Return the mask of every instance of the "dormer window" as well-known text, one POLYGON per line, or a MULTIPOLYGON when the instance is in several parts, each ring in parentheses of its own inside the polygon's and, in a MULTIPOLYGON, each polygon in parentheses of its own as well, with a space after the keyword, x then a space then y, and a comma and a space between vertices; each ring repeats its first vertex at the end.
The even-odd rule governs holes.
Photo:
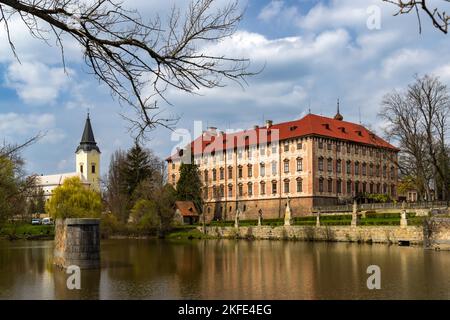
POLYGON ((362 131, 358 130, 356 131, 354 132, 356 132, 358 136, 362 136, 362 131))
POLYGON ((346 133, 345 127, 340 127, 338 128, 342 133, 346 133))
POLYGON ((330 128, 329 124, 327 123, 323 123, 325 124, 321 124, 325 127, 325 129, 329 130, 330 128))
POLYGON ((290 129, 290 131, 293 131, 297 129, 297 126, 291 126, 290 129))

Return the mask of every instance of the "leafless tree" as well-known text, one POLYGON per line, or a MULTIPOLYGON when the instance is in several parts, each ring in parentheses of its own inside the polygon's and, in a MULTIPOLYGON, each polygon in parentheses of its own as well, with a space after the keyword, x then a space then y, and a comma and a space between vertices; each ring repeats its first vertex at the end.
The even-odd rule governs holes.
MULTIPOLYGON (((448 29, 450 22, 450 17, 443 8, 436 6, 429 6, 429 1, 425 0, 381 0, 387 2, 393 4, 398 7, 398 11, 395 15, 409 14, 413 11, 417 16, 419 27, 419 32, 421 32, 422 27, 421 16, 420 12, 424 13, 427 16, 431 19, 433 26, 442 32, 446 34, 448 33, 448 29)), ((439 1, 433 1, 434 5, 438 2, 442 4, 449 4, 450 0, 441 0, 439 1)))
POLYGON ((443 200, 448 198, 450 181, 449 171, 448 132, 450 125, 449 121, 450 109, 450 96, 447 87, 441 83, 437 77, 426 75, 422 77, 416 77, 415 82, 408 86, 406 92, 399 92, 395 91, 385 96, 383 102, 383 108, 379 115, 389 123, 386 132, 390 138, 394 138, 401 147, 400 168, 403 174, 413 179, 421 195, 425 194, 430 200, 430 188, 433 183, 436 190, 436 184, 440 182, 439 188, 442 192, 440 196, 443 200))
POLYGON ((170 127, 176 122, 176 118, 163 116, 157 102, 158 98, 166 100, 165 93, 168 88, 175 88, 186 92, 193 93, 202 88, 212 88, 225 85, 225 79, 234 80, 240 84, 245 83, 245 77, 255 73, 249 72, 249 59, 210 54, 203 48, 210 43, 214 43, 232 35, 242 17, 237 1, 218 9, 214 9, 215 0, 193 0, 184 14, 178 8, 173 8, 167 21, 163 23, 158 16, 146 22, 137 11, 128 10, 122 3, 113 0, 0 0, 0 21, 5 27, 11 49, 19 60, 11 35, 15 31, 10 28, 10 20, 18 15, 34 37, 46 41, 53 35, 60 49, 64 65, 64 37, 71 37, 79 43, 84 53, 85 63, 98 80, 107 85, 117 100, 134 108, 137 116, 130 119, 139 136, 158 125, 170 127))

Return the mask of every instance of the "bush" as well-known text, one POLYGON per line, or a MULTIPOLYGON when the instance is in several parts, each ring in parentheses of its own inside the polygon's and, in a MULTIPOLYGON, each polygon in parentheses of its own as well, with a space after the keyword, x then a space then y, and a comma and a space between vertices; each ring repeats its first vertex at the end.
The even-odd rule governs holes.
POLYGON ((86 217, 91 218, 99 217, 102 210, 101 198, 99 193, 86 188, 78 177, 73 177, 64 180, 63 184, 54 189, 53 194, 50 200, 46 205, 46 211, 54 218, 82 218, 86 217))

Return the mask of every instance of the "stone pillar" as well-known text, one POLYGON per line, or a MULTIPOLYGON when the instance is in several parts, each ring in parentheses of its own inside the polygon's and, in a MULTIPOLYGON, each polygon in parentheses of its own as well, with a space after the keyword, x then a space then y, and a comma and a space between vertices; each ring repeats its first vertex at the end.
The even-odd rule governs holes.
POLYGON ((91 269, 100 267, 100 219, 89 219, 69 218, 67 219, 57 219, 55 227, 55 237, 54 260, 54 264, 62 268, 66 268, 74 264, 82 269, 91 269))
POLYGON ((316 218, 316 227, 320 227, 320 212, 318 212, 316 218))
POLYGON ((258 214, 258 226, 262 226, 262 211, 263 210, 259 209, 258 214))
POLYGON ((355 226, 359 225, 359 217, 357 213, 357 204, 356 199, 353 204, 352 217, 351 226, 353 227, 357 227, 355 226))
POLYGON ((234 227, 237 228, 239 228, 239 220, 240 212, 239 208, 236 209, 235 220, 234 227))
POLYGON ((401 227, 407 227, 408 223, 407 222, 406 211, 404 208, 401 213, 401 217, 400 224, 401 227))
POLYGON ((288 196, 286 208, 285 210, 284 223, 285 226, 290 226, 291 224, 291 215, 290 200, 288 196))

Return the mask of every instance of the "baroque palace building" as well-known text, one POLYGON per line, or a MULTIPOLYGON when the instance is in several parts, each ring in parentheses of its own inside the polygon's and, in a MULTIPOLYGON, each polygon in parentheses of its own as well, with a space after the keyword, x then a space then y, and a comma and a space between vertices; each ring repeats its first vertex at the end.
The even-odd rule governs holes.
POLYGON ((100 192, 100 158, 101 152, 95 140, 90 118, 89 113, 88 113, 80 142, 75 151, 75 172, 46 175, 37 176, 36 186, 43 189, 45 198, 48 200, 52 195, 55 188, 63 184, 64 180, 71 177, 79 177, 82 183, 86 187, 100 192))
POLYGON ((204 213, 208 219, 233 219, 238 208, 242 215, 241 219, 256 218, 261 210, 264 218, 278 218, 283 216, 287 201, 290 200, 293 216, 311 214, 311 207, 333 205, 346 201, 350 201, 365 194, 388 194, 392 199, 396 197, 398 178, 397 158, 399 150, 361 125, 344 121, 338 105, 338 111, 334 118, 330 118, 309 113, 300 120, 274 124, 269 119, 263 127, 256 126, 252 129, 234 133, 217 132, 217 128, 209 128, 186 148, 168 158, 168 182, 176 187, 181 163, 191 159, 198 165, 203 184, 204 213))

